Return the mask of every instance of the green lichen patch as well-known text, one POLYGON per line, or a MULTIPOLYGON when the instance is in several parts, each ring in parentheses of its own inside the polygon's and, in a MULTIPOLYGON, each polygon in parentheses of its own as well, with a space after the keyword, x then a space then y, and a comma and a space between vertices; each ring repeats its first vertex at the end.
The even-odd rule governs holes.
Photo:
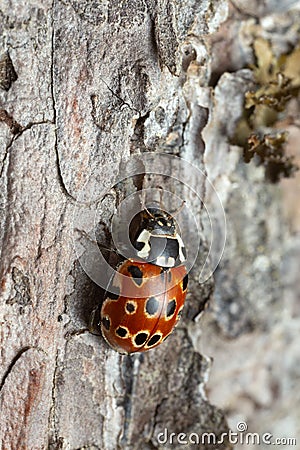
POLYGON ((267 179, 273 182, 277 182, 283 177, 291 177, 298 168, 295 164, 292 156, 286 155, 286 143, 289 135, 285 130, 279 131, 277 127, 277 122, 285 118, 287 114, 287 107, 291 99, 298 96, 300 88, 300 46, 296 47, 288 54, 275 56, 270 42, 261 38, 257 38, 253 45, 256 61, 252 68, 256 84, 256 88, 245 93, 244 114, 237 126, 235 135, 232 142, 243 147, 243 159, 247 164, 252 160, 264 166, 267 179))

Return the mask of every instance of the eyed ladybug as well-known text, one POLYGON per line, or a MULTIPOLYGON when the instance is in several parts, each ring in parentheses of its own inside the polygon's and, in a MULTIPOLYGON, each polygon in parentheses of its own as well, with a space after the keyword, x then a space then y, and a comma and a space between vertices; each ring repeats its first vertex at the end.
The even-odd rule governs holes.
POLYGON ((123 354, 146 351, 159 345, 170 335, 178 322, 184 305, 187 291, 188 277, 185 265, 186 257, 186 252, 175 221, 171 215, 159 208, 153 207, 142 211, 133 220, 130 238, 136 253, 134 257, 126 260, 118 267, 110 285, 114 287, 114 293, 110 293, 108 288, 101 310, 100 317, 101 332, 104 338, 113 349, 123 354))

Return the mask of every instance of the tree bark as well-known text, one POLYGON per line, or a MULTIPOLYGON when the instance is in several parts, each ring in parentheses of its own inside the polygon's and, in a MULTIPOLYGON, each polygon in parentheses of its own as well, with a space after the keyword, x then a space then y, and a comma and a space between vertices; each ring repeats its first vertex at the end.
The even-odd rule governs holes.
MULTIPOLYGON (((276 428, 275 414, 283 415, 290 407, 298 414, 291 389, 296 377, 292 361, 296 354, 296 300, 300 293, 297 265, 300 243, 299 209, 293 208, 292 192, 299 192, 299 178, 283 181, 276 185, 266 182, 264 168, 243 162, 241 147, 230 144, 242 114, 246 92, 254 87, 253 73, 248 67, 254 60, 252 45, 258 34, 275 41, 279 55, 297 46, 297 2, 268 1, 249 6, 244 0, 228 5, 227 1, 136 0, 131 2, 71 0, 67 1, 1 1, 0 6, 1 49, 0 54, 0 109, 1 371, 1 441, 3 450, 19 449, 139 449, 182 448, 181 440, 189 440, 185 448, 232 449, 228 434, 221 443, 193 443, 191 434, 213 433, 217 439, 230 428, 222 408, 227 411, 230 425, 234 430, 237 418, 245 419, 253 431, 262 430, 264 413, 276 428), (141 188, 156 188, 161 185, 188 203, 179 221, 191 254, 196 241, 199 252, 191 269, 189 291, 182 320, 172 336, 155 350, 131 356, 120 355, 109 348, 102 338, 87 331, 91 311, 103 300, 104 286, 93 281, 103 269, 93 267, 94 259, 86 263, 80 232, 95 228, 91 236, 108 245, 110 224, 118 206, 141 188), (206 177, 214 183, 226 212, 228 238, 225 252, 214 276, 204 276, 213 272, 222 252, 224 232, 223 211, 206 177), (155 163, 170 155, 159 176, 144 176, 146 158, 153 153, 155 163), (210 243, 207 210, 216 226, 209 268, 206 260, 210 243), (287 361, 276 365, 278 352, 288 348, 287 361), (285 394, 290 406, 279 405, 285 394), (193 214, 198 230, 189 225, 193 214), (134 176, 119 181, 123 172, 134 176), (168 433, 168 443, 163 443, 162 433, 168 433), (289 320, 295 320, 292 332, 288 326, 289 320), (143 161, 140 168, 131 161, 143 161), (262 379, 255 381, 256 372, 262 379)), ((294 154, 299 129, 295 121, 287 125, 290 132, 289 151, 294 154)), ((297 96, 290 108, 295 118, 299 106, 297 96)))

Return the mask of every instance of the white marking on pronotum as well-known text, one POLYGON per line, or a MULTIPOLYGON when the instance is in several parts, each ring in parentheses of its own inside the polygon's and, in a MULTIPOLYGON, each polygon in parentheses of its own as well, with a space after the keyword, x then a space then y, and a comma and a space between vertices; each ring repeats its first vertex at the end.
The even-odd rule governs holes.
POLYGON ((174 267, 175 263, 175 259, 172 257, 168 257, 168 258, 165 256, 159 256, 156 260, 157 265, 164 267, 174 267))
POLYGON ((137 239, 137 243, 138 242, 144 243, 144 247, 139 251, 138 250, 137 255, 141 258, 148 258, 151 248, 150 249, 149 240, 151 235, 148 230, 144 229, 141 233, 137 239))
POLYGON ((179 258, 181 262, 184 262, 186 258, 185 257, 183 253, 182 249, 185 247, 182 239, 178 233, 176 236, 176 237, 178 241, 179 245, 179 258))

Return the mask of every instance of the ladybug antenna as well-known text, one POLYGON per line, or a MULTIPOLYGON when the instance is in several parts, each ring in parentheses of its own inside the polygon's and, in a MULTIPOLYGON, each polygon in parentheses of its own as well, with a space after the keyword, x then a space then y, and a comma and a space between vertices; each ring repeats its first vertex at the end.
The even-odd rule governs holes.
POLYGON ((160 209, 162 210, 164 209, 163 198, 163 188, 161 186, 157 186, 157 187, 159 190, 160 199, 159 201, 160 209))
POLYGON ((174 216, 175 216, 181 212, 184 207, 186 203, 186 202, 187 201, 183 200, 182 204, 174 211, 171 213, 173 217, 174 216))
POLYGON ((140 196, 141 208, 146 211, 149 216, 154 219, 155 217, 148 209, 146 205, 146 190, 144 189, 142 189, 140 196))
POLYGON ((155 219, 155 217, 148 209, 144 204, 144 209, 148 214, 151 218, 155 219))
POLYGON ((109 247, 91 238, 88 233, 84 230, 78 229, 80 228, 75 228, 74 231, 78 232, 82 238, 86 239, 87 240, 96 246, 97 246, 103 250, 108 252, 113 253, 119 256, 122 256, 122 254, 118 252, 118 250, 114 248, 109 247))

